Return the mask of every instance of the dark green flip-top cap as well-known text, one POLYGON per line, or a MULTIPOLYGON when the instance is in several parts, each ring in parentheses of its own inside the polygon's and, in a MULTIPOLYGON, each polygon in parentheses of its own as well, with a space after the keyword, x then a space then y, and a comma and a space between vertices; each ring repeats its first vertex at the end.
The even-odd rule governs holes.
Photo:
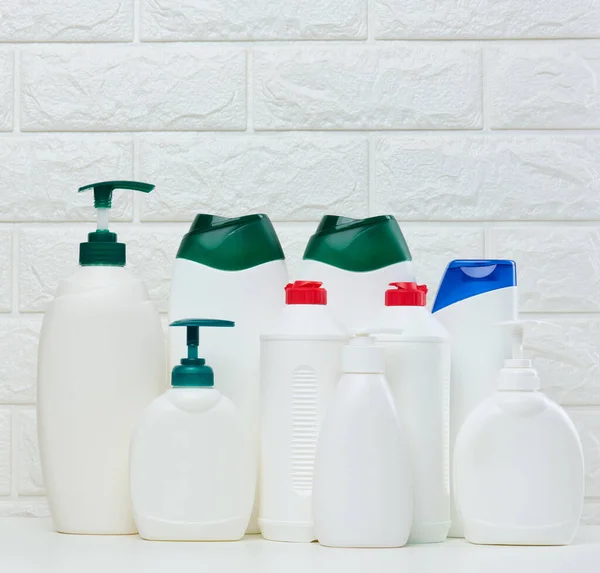
MULTIPOLYGON (((117 242, 117 235, 107 229, 99 229, 88 234, 88 242, 80 243, 79 264, 83 266, 126 266, 126 244, 117 242)), ((116 189, 127 189, 148 193, 154 189, 155 185, 139 182, 118 180, 101 182, 80 187, 78 191, 82 192, 93 188, 94 195, 94 208, 106 210, 112 207, 112 192, 116 189)))
POLYGON ((214 386, 214 374, 212 368, 205 363, 205 359, 198 357, 199 335, 199 327, 232 327, 236 324, 232 321, 212 319, 182 319, 171 323, 170 326, 175 327, 179 326, 187 328, 187 342, 188 354, 187 358, 182 358, 179 365, 174 367, 172 371, 171 383, 173 387, 210 387, 214 386))
POLYGON ((284 259, 284 254, 274 228, 268 216, 264 214, 253 214, 235 218, 229 218, 208 214, 198 214, 195 218, 190 230, 183 238, 177 254, 177 258, 187 259, 217 269, 227 271, 235 271, 244 270, 271 261, 284 259))
POLYGON ((408 246, 395 217, 391 215, 384 215, 361 219, 356 219, 332 215, 324 215, 317 229, 308 242, 303 258, 322 262, 348 271, 365 272, 383 268, 396 263, 412 260, 408 246))

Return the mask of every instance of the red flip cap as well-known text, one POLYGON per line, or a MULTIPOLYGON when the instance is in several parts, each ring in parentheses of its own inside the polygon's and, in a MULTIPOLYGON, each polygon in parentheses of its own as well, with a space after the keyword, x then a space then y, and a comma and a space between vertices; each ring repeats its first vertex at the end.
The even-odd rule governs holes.
POLYGON ((295 281, 294 283, 290 283, 285 287, 286 295, 286 304, 302 304, 323 305, 327 305, 327 289, 321 288, 322 282, 310 281, 295 281))
POLYGON ((417 285, 417 283, 411 282, 396 282, 394 283, 390 283, 390 286, 397 288, 386 290, 385 297, 385 306, 426 306, 426 295, 428 290, 426 285, 417 285))

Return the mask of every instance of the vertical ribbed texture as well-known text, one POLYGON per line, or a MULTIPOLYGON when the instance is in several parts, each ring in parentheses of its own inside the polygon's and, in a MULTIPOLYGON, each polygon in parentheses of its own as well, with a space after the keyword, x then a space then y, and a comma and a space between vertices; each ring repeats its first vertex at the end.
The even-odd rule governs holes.
POLYGON ((291 414, 292 424, 291 447, 291 469, 292 485, 295 491, 307 494, 311 493, 318 428, 318 412, 317 408, 318 390, 317 378, 314 370, 308 367, 299 367, 293 372, 292 379, 291 414))

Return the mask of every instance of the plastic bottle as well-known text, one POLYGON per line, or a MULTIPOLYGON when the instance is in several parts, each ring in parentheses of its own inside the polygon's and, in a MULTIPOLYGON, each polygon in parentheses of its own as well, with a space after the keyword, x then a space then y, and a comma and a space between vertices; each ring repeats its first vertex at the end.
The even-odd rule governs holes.
POLYGON ((581 442, 573 423, 562 408, 539 392, 540 382, 530 360, 524 359, 522 352, 522 320, 509 323, 514 336, 513 358, 506 360, 497 379, 498 390, 477 407, 465 421, 456 442, 454 476, 457 507, 464 524, 465 538, 472 543, 502 545, 566 545, 574 538, 581 515, 584 496, 584 465, 581 442))
POLYGON ((125 244, 117 242, 117 234, 108 231, 108 215, 113 190, 118 188, 149 192, 154 186, 137 182, 111 181, 81 187, 79 191, 93 188, 98 218, 98 229, 88 235, 88 241, 80 245, 79 268, 74 275, 60 283, 54 299, 47 307, 40 338, 38 366, 37 412, 41 461, 50 508, 57 530, 66 533, 95 534, 130 534, 136 532, 129 495, 129 446, 132 430, 141 412, 163 390, 166 370, 165 344, 159 314, 150 299, 145 285, 125 268, 126 258, 125 244))
MULTIPOLYGON (((433 308, 433 315, 449 333, 451 341, 450 424, 450 477, 452 474, 454 443, 462 425, 475 406, 495 392, 495 377, 511 347, 510 333, 496 327, 497 323, 516 320, 518 313, 516 266, 512 260, 485 260, 454 260, 448 265, 440 285, 433 308)), ((463 537, 462 525, 456 512, 451 482, 451 522, 450 537, 463 537)))
POLYGON ((326 215, 322 219, 317 229, 308 242, 299 271, 303 278, 323 281, 329 293, 329 307, 335 318, 350 332, 368 329, 371 325, 373 316, 380 310, 381 295, 391 281, 415 281, 410 251, 396 220, 391 214, 363 219, 354 219, 340 216, 326 215))
POLYGON ((261 423, 262 429, 261 452, 261 486, 259 524, 264 538, 280 541, 310 542, 315 540, 312 511, 312 482, 317 438, 321 422, 341 373, 341 348, 348 337, 340 325, 331 317, 327 307, 327 292, 319 282, 297 281, 286 286, 286 305, 276 321, 261 338, 261 423))
POLYGON ((246 428, 233 403, 214 388, 214 371, 198 355, 199 327, 233 327, 234 322, 219 320, 188 319, 175 322, 170 325, 187 327, 188 356, 172 372, 171 389, 153 401, 143 414, 136 428, 131 445, 131 489, 135 520, 142 538, 152 540, 179 541, 224 541, 240 539, 246 530, 252 509, 255 487, 255 479, 246 428))
POLYGON ((395 409, 392 396, 384 374, 384 359, 382 349, 374 346, 374 338, 361 334, 353 337, 348 346, 343 347, 342 362, 343 374, 338 384, 324 420, 318 440, 313 487, 313 507, 316 536, 321 544, 336 547, 399 547, 406 544, 412 524, 413 501, 410 456, 405 434, 395 409))
MULTIPOLYGON (((283 251, 271 222, 266 215, 254 214, 236 218, 228 218, 199 213, 180 245, 173 271, 169 314, 171 322, 193 316, 230 320, 236 323, 236 329, 228 335, 217 331, 204 345, 205 356, 219 374, 219 386, 222 393, 232 400, 248 427, 255 474, 258 470, 260 433, 259 414, 260 390, 260 335, 277 317, 284 305, 281 293, 288 281, 283 251), (235 359, 231 358, 235 348, 235 359)), ((180 332, 176 329, 170 333, 170 348, 171 366, 177 365, 180 349, 185 342, 180 332)), ((247 533, 258 533, 256 504, 247 533)))
POLYGON ((450 339, 446 331, 425 306, 427 286, 414 283, 391 283, 392 289, 386 291, 384 308, 375 322, 380 328, 376 333, 377 345, 383 347, 386 366, 386 376, 395 400, 395 406, 405 428, 411 453, 414 490, 414 514, 409 542, 414 543, 440 542, 446 539, 450 526, 449 457, 449 395, 450 373, 450 339), (393 334, 398 329, 400 334, 393 334))

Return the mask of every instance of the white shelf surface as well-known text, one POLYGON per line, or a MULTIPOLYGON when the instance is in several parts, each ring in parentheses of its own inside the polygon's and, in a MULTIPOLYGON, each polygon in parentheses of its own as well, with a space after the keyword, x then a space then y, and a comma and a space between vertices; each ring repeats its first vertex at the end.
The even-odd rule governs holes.
POLYGON ((471 545, 462 540, 449 540, 442 544, 413 545, 397 549, 331 549, 316 544, 296 544, 269 542, 258 536, 248 536, 239 542, 199 543, 147 542, 137 536, 79 536, 54 533, 50 519, 30 518, 1 518, 0 523, 0 573, 251 573, 503 573, 600 573, 600 526, 581 527, 573 544, 565 547, 508 547, 471 545))

